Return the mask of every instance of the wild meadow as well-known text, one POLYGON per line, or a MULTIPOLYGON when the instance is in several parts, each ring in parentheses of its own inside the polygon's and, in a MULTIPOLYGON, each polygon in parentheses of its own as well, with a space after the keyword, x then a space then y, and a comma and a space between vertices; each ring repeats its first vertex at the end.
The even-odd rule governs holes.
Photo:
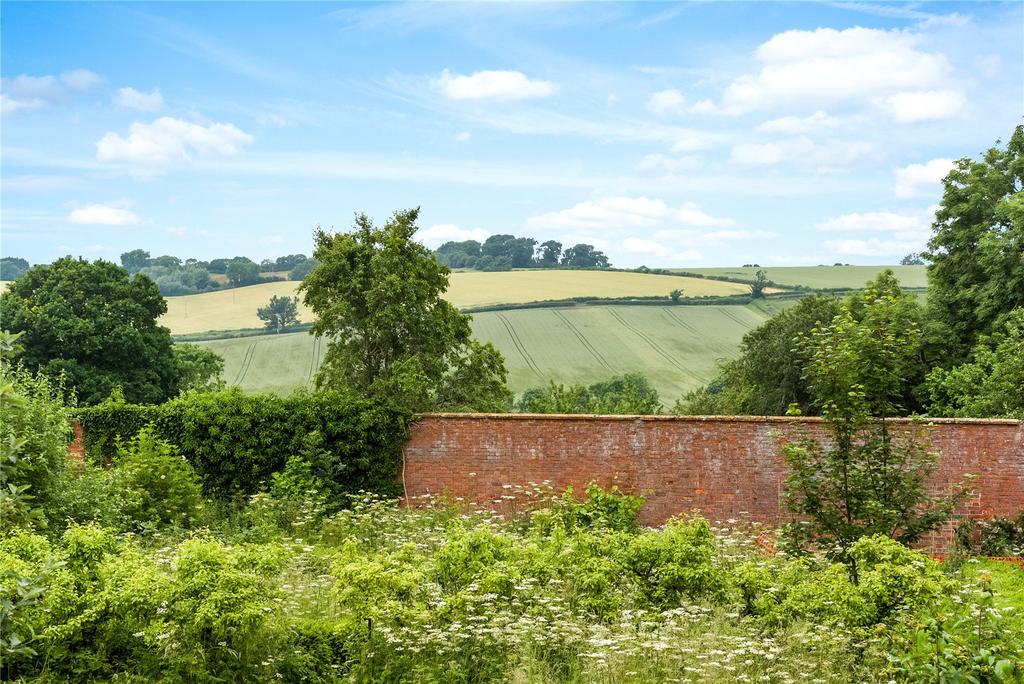
MULTIPOLYGON (((697 515, 682 516, 655 530, 639 527, 636 514, 644 500, 618 491, 554 492, 546 483, 513 488, 490 506, 471 506, 459 501, 421 500, 409 503, 363 492, 333 498, 308 462, 293 457, 262 491, 229 499, 207 495, 202 478, 175 448, 147 429, 119 447, 109 466, 51 460, 37 501, 23 495, 4 498, 6 527, 0 539, 3 678, 16 681, 683 682, 1022 681, 1024 668, 1024 625, 1019 594, 993 588, 1020 586, 1024 572, 1007 565, 985 565, 962 559, 941 564, 886 537, 862 537, 848 552, 858 571, 820 555, 768 551, 771 532, 731 520, 713 524, 697 515)), ((61 412, 37 387, 24 395, 4 396, 22 422, 59 445, 61 412)))

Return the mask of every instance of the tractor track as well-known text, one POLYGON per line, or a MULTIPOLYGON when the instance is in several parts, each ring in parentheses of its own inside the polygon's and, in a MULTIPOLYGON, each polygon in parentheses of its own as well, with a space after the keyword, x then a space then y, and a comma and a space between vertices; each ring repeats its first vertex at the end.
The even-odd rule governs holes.
POLYGON ((580 342, 592 355, 600 364, 610 371, 614 371, 614 369, 581 332, 561 311, 553 310, 554 315, 564 322, 567 327, 577 338, 580 342))
POLYGON ((519 337, 510 321, 502 313, 497 313, 496 317, 501 320, 507 331, 513 344, 529 368, 541 378, 543 374, 519 337))
POLYGON ((618 321, 623 327, 632 332, 649 345, 651 349, 683 373, 699 381, 701 380, 695 373, 680 363, 662 347, 648 335, 631 325, 617 312, 612 308, 607 308, 610 315, 618 321))

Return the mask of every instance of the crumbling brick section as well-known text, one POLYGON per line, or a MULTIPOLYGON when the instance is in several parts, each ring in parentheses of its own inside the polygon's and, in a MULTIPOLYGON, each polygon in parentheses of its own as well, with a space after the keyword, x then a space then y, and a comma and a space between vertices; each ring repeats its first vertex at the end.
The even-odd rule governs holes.
MULTIPOLYGON (((785 468, 779 453, 779 441, 803 429, 822 435, 822 423, 814 418, 749 417, 576 416, 512 414, 427 414, 418 418, 406 447, 403 480, 410 500, 426 494, 445 495, 483 503, 508 495, 507 485, 549 482, 558 491, 571 484, 579 490, 592 481, 647 496, 640 514, 645 524, 659 524, 676 514, 697 510, 710 520, 740 519, 778 525, 787 516, 781 499, 785 468)), ((975 476, 974 493, 962 512, 972 517, 1015 516, 1024 506, 1024 427, 1020 421, 934 419, 920 424, 897 419, 898 429, 918 429, 940 454, 940 464, 930 484, 937 491, 944 491, 967 475, 975 476)), ((925 545, 937 552, 945 550, 951 532, 948 528, 927 539, 925 545)))

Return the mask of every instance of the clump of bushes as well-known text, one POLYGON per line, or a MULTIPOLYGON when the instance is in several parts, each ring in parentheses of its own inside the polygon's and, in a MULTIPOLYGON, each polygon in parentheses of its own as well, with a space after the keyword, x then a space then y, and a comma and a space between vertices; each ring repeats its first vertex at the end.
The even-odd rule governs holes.
POLYGON ((343 392, 296 393, 286 398, 271 394, 244 394, 237 389, 187 395, 158 406, 132 405, 117 400, 78 410, 75 415, 82 425, 89 457, 108 462, 117 455, 118 444, 135 436, 142 429, 150 424, 153 436, 172 444, 193 466, 208 494, 227 499, 237 495, 253 495, 267 486, 274 474, 282 471, 292 456, 302 456, 334 502, 360 489, 396 495, 398 488, 396 479, 410 415, 391 406, 343 392))

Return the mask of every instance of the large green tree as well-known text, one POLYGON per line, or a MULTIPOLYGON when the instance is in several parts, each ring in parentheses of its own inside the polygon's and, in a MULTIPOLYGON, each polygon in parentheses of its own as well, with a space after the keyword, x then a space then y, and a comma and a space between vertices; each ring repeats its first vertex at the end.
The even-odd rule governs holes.
POLYGON ((935 368, 928 375, 927 386, 931 402, 929 409, 929 415, 968 417, 1011 417, 1024 418, 1024 307, 1012 311, 998 331, 983 338, 973 350, 970 361, 950 369, 935 368))
POLYGON ((458 410, 502 410, 512 399, 505 385, 506 373, 502 356, 491 344, 479 344, 472 336, 470 319, 441 297, 448 287, 449 268, 439 264, 430 250, 414 240, 419 208, 396 212, 385 225, 378 227, 364 213, 356 216, 354 229, 346 233, 332 233, 317 229, 314 237, 316 265, 300 286, 306 303, 317 316, 311 332, 330 341, 317 380, 318 386, 349 387, 413 410, 447 409, 458 410))
POLYGON ((991 333, 1014 308, 1024 306, 1024 154, 1024 129, 1023 125, 1016 128, 1005 148, 993 147, 980 160, 960 159, 944 180, 944 194, 936 215, 928 251, 929 301, 931 316, 937 323, 935 337, 947 351, 946 363, 964 362, 980 336, 991 333))
POLYGON ((293 297, 273 295, 266 306, 257 308, 257 316, 265 322, 265 327, 278 333, 283 329, 299 323, 298 302, 298 297, 293 297))
POLYGON ((960 486, 947 496, 932 496, 927 489, 927 479, 937 466, 937 454, 911 429, 893 430, 884 418, 903 412, 904 389, 915 381, 922 340, 920 322, 907 317, 907 308, 898 288, 892 288, 891 274, 883 274, 857 297, 844 302, 837 316, 795 340, 805 359, 804 374, 816 407, 830 436, 827 440, 806 432, 783 444, 782 452, 790 471, 786 481, 786 503, 802 522, 790 526, 789 533, 799 541, 810 542, 832 552, 850 564, 854 582, 858 571, 846 552, 856 540, 866 535, 885 534, 909 545, 947 520, 966 493, 960 486))
POLYGON ((25 273, 0 296, 4 329, 23 333, 19 340, 22 348, 19 358, 30 369, 51 376, 65 374, 67 384, 75 390, 81 404, 99 403, 120 385, 128 401, 138 403, 160 402, 177 394, 176 371, 171 350, 171 339, 168 329, 157 324, 157 320, 166 310, 166 303, 152 280, 143 275, 129 276, 126 270, 112 263, 98 260, 94 262, 64 257, 48 265, 36 266, 25 273))

